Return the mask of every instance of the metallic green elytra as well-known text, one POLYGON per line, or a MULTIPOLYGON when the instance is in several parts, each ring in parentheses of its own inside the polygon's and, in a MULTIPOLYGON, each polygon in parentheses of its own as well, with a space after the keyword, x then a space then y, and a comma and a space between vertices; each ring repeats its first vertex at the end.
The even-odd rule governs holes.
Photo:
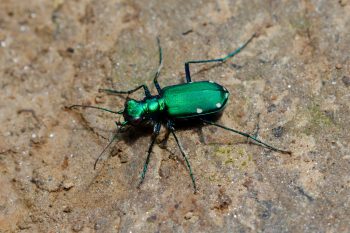
MULTIPOLYGON (((156 138, 160 131, 161 125, 165 125, 169 132, 173 135, 188 168, 195 192, 197 191, 195 179, 189 162, 185 153, 180 145, 180 143, 175 133, 175 126, 178 120, 189 119, 196 120, 207 125, 212 125, 241 135, 252 140, 258 144, 275 151, 283 153, 292 153, 289 151, 278 149, 258 139, 256 135, 252 135, 221 125, 209 120, 208 116, 222 112, 228 100, 229 94, 228 90, 224 87, 211 81, 192 82, 190 72, 189 65, 199 63, 223 62, 239 53, 255 36, 255 33, 251 38, 240 47, 225 57, 216 59, 206 60, 196 60, 185 62, 186 83, 161 88, 157 80, 163 64, 162 51, 158 38, 159 54, 159 66, 153 81, 158 93, 157 95, 152 95, 146 85, 141 85, 129 91, 122 91, 106 89, 100 89, 98 91, 113 95, 126 94, 130 94, 142 88, 143 88, 145 95, 143 100, 128 99, 125 103, 124 110, 119 111, 115 111, 95 106, 75 105, 70 106, 70 108, 79 107, 100 109, 101 110, 116 114, 122 114, 124 118, 124 122, 115 122, 119 131, 129 126, 137 127, 141 124, 149 125, 153 125, 153 134, 141 175, 140 186, 143 182, 146 174, 151 154, 156 138)), ((116 133, 95 161, 94 168, 96 168, 97 163, 102 155, 116 138, 116 133)))
POLYGON ((210 114, 214 114, 218 112, 222 111, 226 104, 229 96, 229 93, 226 88, 218 84, 211 81, 204 81, 200 82, 195 82, 171 86, 163 88, 163 93, 162 97, 165 103, 165 110, 168 115, 175 118, 184 118, 197 117, 210 114))

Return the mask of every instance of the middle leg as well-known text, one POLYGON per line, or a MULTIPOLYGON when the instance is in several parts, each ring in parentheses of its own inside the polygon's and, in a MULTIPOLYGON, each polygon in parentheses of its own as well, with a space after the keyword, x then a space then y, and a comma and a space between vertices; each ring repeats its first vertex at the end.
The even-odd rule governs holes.
POLYGON ((142 88, 143 88, 145 93, 146 97, 151 97, 151 94, 147 86, 143 84, 144 85, 141 85, 133 89, 126 91, 120 91, 109 89, 99 89, 99 92, 103 92, 109 94, 115 95, 116 94, 130 94, 142 88))
POLYGON ((161 125, 161 123, 159 122, 157 123, 156 123, 153 130, 152 139, 151 143, 149 147, 147 157, 143 167, 143 170, 141 174, 141 179, 139 183, 138 187, 140 187, 144 180, 148 167, 152 150, 153 147, 156 139, 160 131, 161 125))

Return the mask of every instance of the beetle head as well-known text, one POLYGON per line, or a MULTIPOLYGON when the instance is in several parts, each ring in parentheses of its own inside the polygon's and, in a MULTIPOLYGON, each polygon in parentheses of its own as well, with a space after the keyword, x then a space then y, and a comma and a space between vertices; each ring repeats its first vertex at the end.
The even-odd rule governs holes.
POLYGON ((144 119, 145 105, 143 102, 137 101, 133 99, 128 99, 125 103, 125 107, 123 115, 125 120, 128 122, 133 125, 137 125, 143 121, 144 119))

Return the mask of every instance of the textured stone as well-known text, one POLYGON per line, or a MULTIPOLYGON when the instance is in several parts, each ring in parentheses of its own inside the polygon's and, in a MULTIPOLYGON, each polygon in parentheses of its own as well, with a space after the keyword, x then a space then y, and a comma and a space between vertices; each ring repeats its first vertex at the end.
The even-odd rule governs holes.
MULTIPOLYGON (((349 174, 350 108, 349 92, 350 10, 349 1, 256 1, 185 1, 137 0, 65 1, 13 1, 2 1, 0 11, 0 231, 8 232, 94 232, 350 232, 349 215, 350 178, 349 174), (158 51, 156 37, 160 37, 164 58, 164 66, 158 79, 162 87, 184 82, 184 61, 217 58, 230 53, 256 32, 257 36, 240 54, 222 64, 191 64, 192 81, 212 80, 226 87, 230 93, 229 101, 219 121, 224 125, 252 134, 258 132, 258 138, 279 148, 291 150, 291 155, 274 152, 249 142, 245 138, 212 126, 187 125, 179 129, 177 135, 190 161, 199 189, 198 194, 194 194, 187 168, 172 136, 162 148, 156 142, 144 183, 137 189, 150 139, 152 128, 132 129, 119 134, 112 147, 106 150, 94 171, 94 161, 116 132, 115 121, 123 120, 121 116, 90 109, 69 110, 64 107, 74 104, 96 105, 116 111, 123 108, 126 96, 112 96, 97 92, 99 88, 129 90, 145 82, 155 95, 152 79, 158 67, 158 51)), ((143 91, 128 96, 137 99, 143 98, 143 91)))

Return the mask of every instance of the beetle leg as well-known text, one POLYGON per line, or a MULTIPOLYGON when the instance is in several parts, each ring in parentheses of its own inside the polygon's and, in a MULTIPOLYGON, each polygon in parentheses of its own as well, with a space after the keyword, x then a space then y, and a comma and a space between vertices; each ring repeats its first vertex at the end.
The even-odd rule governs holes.
POLYGON ((154 80, 153 81, 156 88, 160 96, 162 93, 162 89, 159 84, 157 78, 158 80, 158 78, 160 74, 160 72, 163 66, 163 62, 162 49, 160 44, 160 40, 158 36, 157 38, 157 42, 159 50, 159 65, 157 70, 155 74, 154 80))
POLYGON ((141 179, 139 184, 138 187, 143 183, 145 177, 146 171, 147 173, 148 165, 150 160, 150 156, 152 151, 153 146, 158 135, 160 131, 161 125, 161 123, 159 122, 154 125, 154 127, 152 137, 151 143, 149 147, 147 156, 146 160, 144 164, 143 170, 141 174, 141 179))
POLYGON ((141 85, 133 89, 126 91, 121 91, 109 89, 100 89, 97 91, 102 92, 109 94, 115 95, 116 94, 130 94, 142 88, 143 88, 145 93, 146 97, 151 97, 151 94, 147 86, 143 84, 144 85, 141 85))
POLYGON ((107 145, 100 154, 95 161, 94 166, 94 171, 96 168, 97 164, 101 157, 104 153, 110 146, 115 140, 117 138, 117 134, 114 134, 113 138, 111 140, 107 145))
POLYGON ((167 124, 170 131, 174 137, 177 144, 184 159, 188 168, 189 172, 193 185, 194 189, 194 193, 198 192, 197 191, 197 189, 194 176, 192 170, 191 166, 183 149, 175 133, 175 131, 173 127, 171 122, 167 122, 169 123, 167 124))
POLYGON ((231 58, 237 54, 248 45, 251 41, 256 35, 256 33, 254 33, 244 44, 237 49, 230 53, 226 56, 222 58, 213 59, 207 60, 194 60, 185 62, 185 67, 186 79, 187 83, 189 83, 191 82, 191 78, 190 73, 189 64, 202 63, 219 62, 223 62, 230 58, 231 58))
POLYGON ((233 129, 227 127, 216 123, 214 122, 209 121, 202 118, 201 117, 201 121, 207 124, 213 125, 226 130, 233 132, 251 139, 258 143, 258 144, 262 145, 271 150, 277 151, 278 152, 290 154, 292 153, 291 151, 283 150, 276 148, 264 142, 263 142, 255 137, 243 132, 233 129))

